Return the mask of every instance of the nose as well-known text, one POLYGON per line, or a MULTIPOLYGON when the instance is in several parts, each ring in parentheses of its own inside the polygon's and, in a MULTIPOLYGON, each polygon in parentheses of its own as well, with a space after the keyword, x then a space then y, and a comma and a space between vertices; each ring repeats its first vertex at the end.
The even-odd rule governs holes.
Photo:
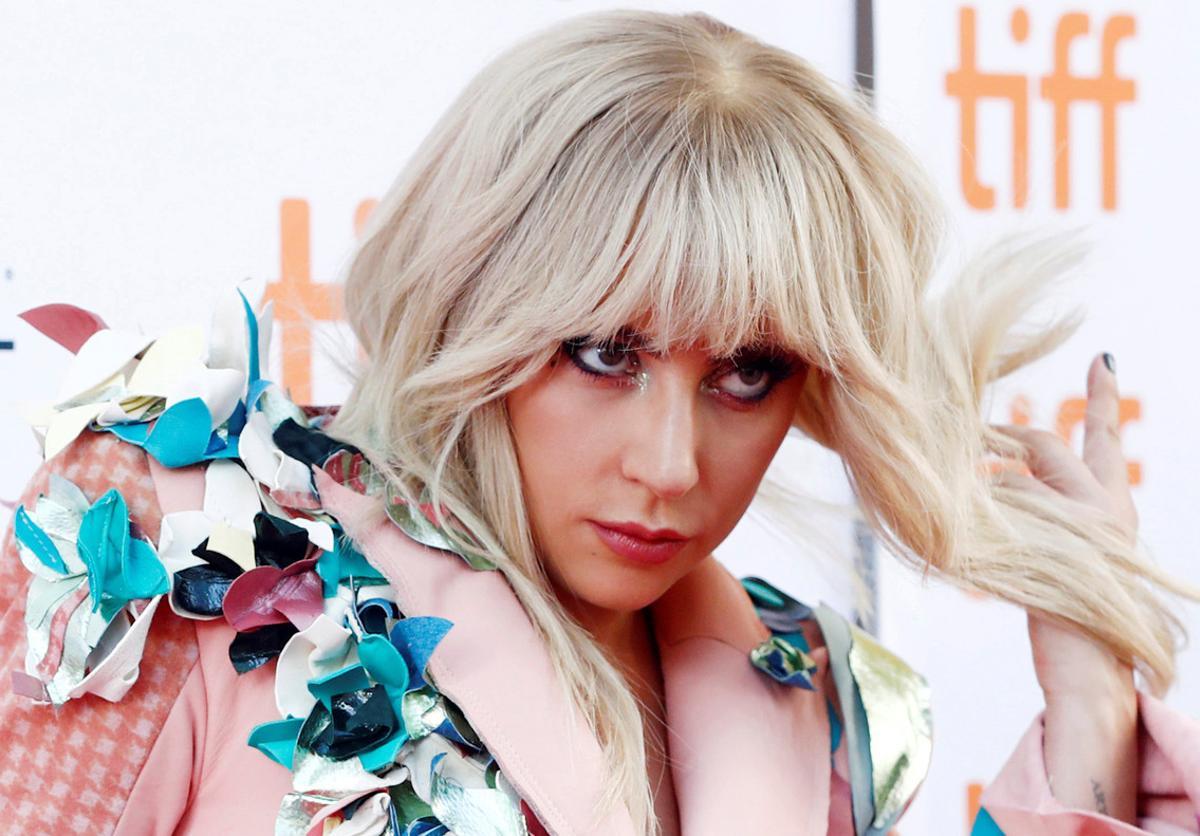
POLYGON ((635 397, 631 413, 622 417, 626 420, 625 432, 628 437, 622 463, 623 475, 628 479, 642 484, 660 497, 669 499, 685 495, 699 480, 697 408, 694 386, 687 380, 661 376, 635 397))

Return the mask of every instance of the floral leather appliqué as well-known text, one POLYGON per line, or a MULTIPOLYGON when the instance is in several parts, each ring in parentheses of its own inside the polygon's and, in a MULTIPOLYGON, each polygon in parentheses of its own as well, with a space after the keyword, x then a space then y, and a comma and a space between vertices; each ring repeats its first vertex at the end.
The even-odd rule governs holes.
MULTIPOLYGON (((91 693, 107 700, 121 700, 137 678, 146 628, 162 599, 183 619, 225 619, 238 632, 230 647, 230 662, 240 674, 276 659, 276 702, 281 718, 249 729, 248 744, 293 773, 293 791, 280 801, 277 834, 305 834, 316 824, 353 821, 354 832, 436 836, 450 831, 526 835, 531 815, 461 711, 426 678, 426 662, 453 623, 434 617, 405 617, 391 595, 386 580, 352 544, 335 518, 323 509, 310 470, 318 466, 355 491, 387 494, 389 518, 418 543, 454 552, 476 570, 495 568, 479 551, 457 548, 427 504, 414 507, 394 497, 361 453, 321 432, 324 415, 295 406, 277 385, 260 377, 270 333, 270 309, 257 313, 239 291, 239 301, 218 311, 207 350, 189 328, 153 341, 109 331, 98 317, 68 307, 36 323, 51 336, 65 317, 77 352, 66 400, 50 406, 43 431, 49 456, 66 447, 81 431, 108 432, 169 468, 204 467, 204 507, 163 515, 156 544, 130 523, 121 492, 113 489, 93 501, 66 478, 55 477, 48 493, 17 511, 16 540, 23 565, 34 575, 27 604, 28 653, 24 670, 13 671, 19 693, 56 704, 91 693)), ((463 543, 474 542, 452 517, 442 515, 463 543)))

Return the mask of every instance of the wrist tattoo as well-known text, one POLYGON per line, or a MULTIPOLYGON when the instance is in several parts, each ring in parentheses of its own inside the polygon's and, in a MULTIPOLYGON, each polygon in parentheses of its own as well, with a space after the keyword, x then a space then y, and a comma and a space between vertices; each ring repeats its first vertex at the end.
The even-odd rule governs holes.
POLYGON ((1094 800, 1097 806, 1098 811, 1102 813, 1107 814, 1106 798, 1100 782, 1093 778, 1091 781, 1094 800))

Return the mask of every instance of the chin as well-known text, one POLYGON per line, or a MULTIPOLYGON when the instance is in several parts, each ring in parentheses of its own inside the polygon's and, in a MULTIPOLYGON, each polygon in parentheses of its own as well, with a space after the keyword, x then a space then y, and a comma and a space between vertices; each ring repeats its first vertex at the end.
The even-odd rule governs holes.
POLYGON ((678 572, 676 565, 669 563, 656 566, 614 566, 610 564, 592 567, 585 577, 567 579, 573 594, 593 607, 616 612, 634 612, 649 606, 666 593, 677 578, 678 572))
POLYGON ((636 612, 650 606, 666 592, 666 588, 656 588, 645 591, 626 588, 614 591, 610 594, 588 596, 587 601, 595 607, 614 612, 629 613, 636 612))

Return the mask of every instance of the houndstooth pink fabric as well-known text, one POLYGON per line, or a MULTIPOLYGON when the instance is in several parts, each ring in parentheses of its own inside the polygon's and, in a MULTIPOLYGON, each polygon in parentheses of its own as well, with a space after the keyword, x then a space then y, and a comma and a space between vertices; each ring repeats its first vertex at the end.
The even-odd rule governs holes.
MULTIPOLYGON (((70 701, 56 709, 37 704, 12 692, 9 672, 23 670, 26 647, 24 616, 26 592, 32 577, 20 562, 10 519, 0 546, 0 719, 0 739, 4 740, 5 759, 0 766, 0 820, 25 823, 48 832, 108 833, 115 829, 128 797, 173 704, 198 657, 195 627, 163 606, 159 608, 146 643, 139 680, 120 703, 111 703, 92 695, 70 701)), ((31 508, 39 493, 47 491, 50 473, 58 473, 78 485, 90 501, 114 487, 125 497, 132 520, 152 542, 157 542, 162 515, 144 451, 107 433, 84 432, 67 448, 40 467, 27 484, 19 502, 31 508)))

